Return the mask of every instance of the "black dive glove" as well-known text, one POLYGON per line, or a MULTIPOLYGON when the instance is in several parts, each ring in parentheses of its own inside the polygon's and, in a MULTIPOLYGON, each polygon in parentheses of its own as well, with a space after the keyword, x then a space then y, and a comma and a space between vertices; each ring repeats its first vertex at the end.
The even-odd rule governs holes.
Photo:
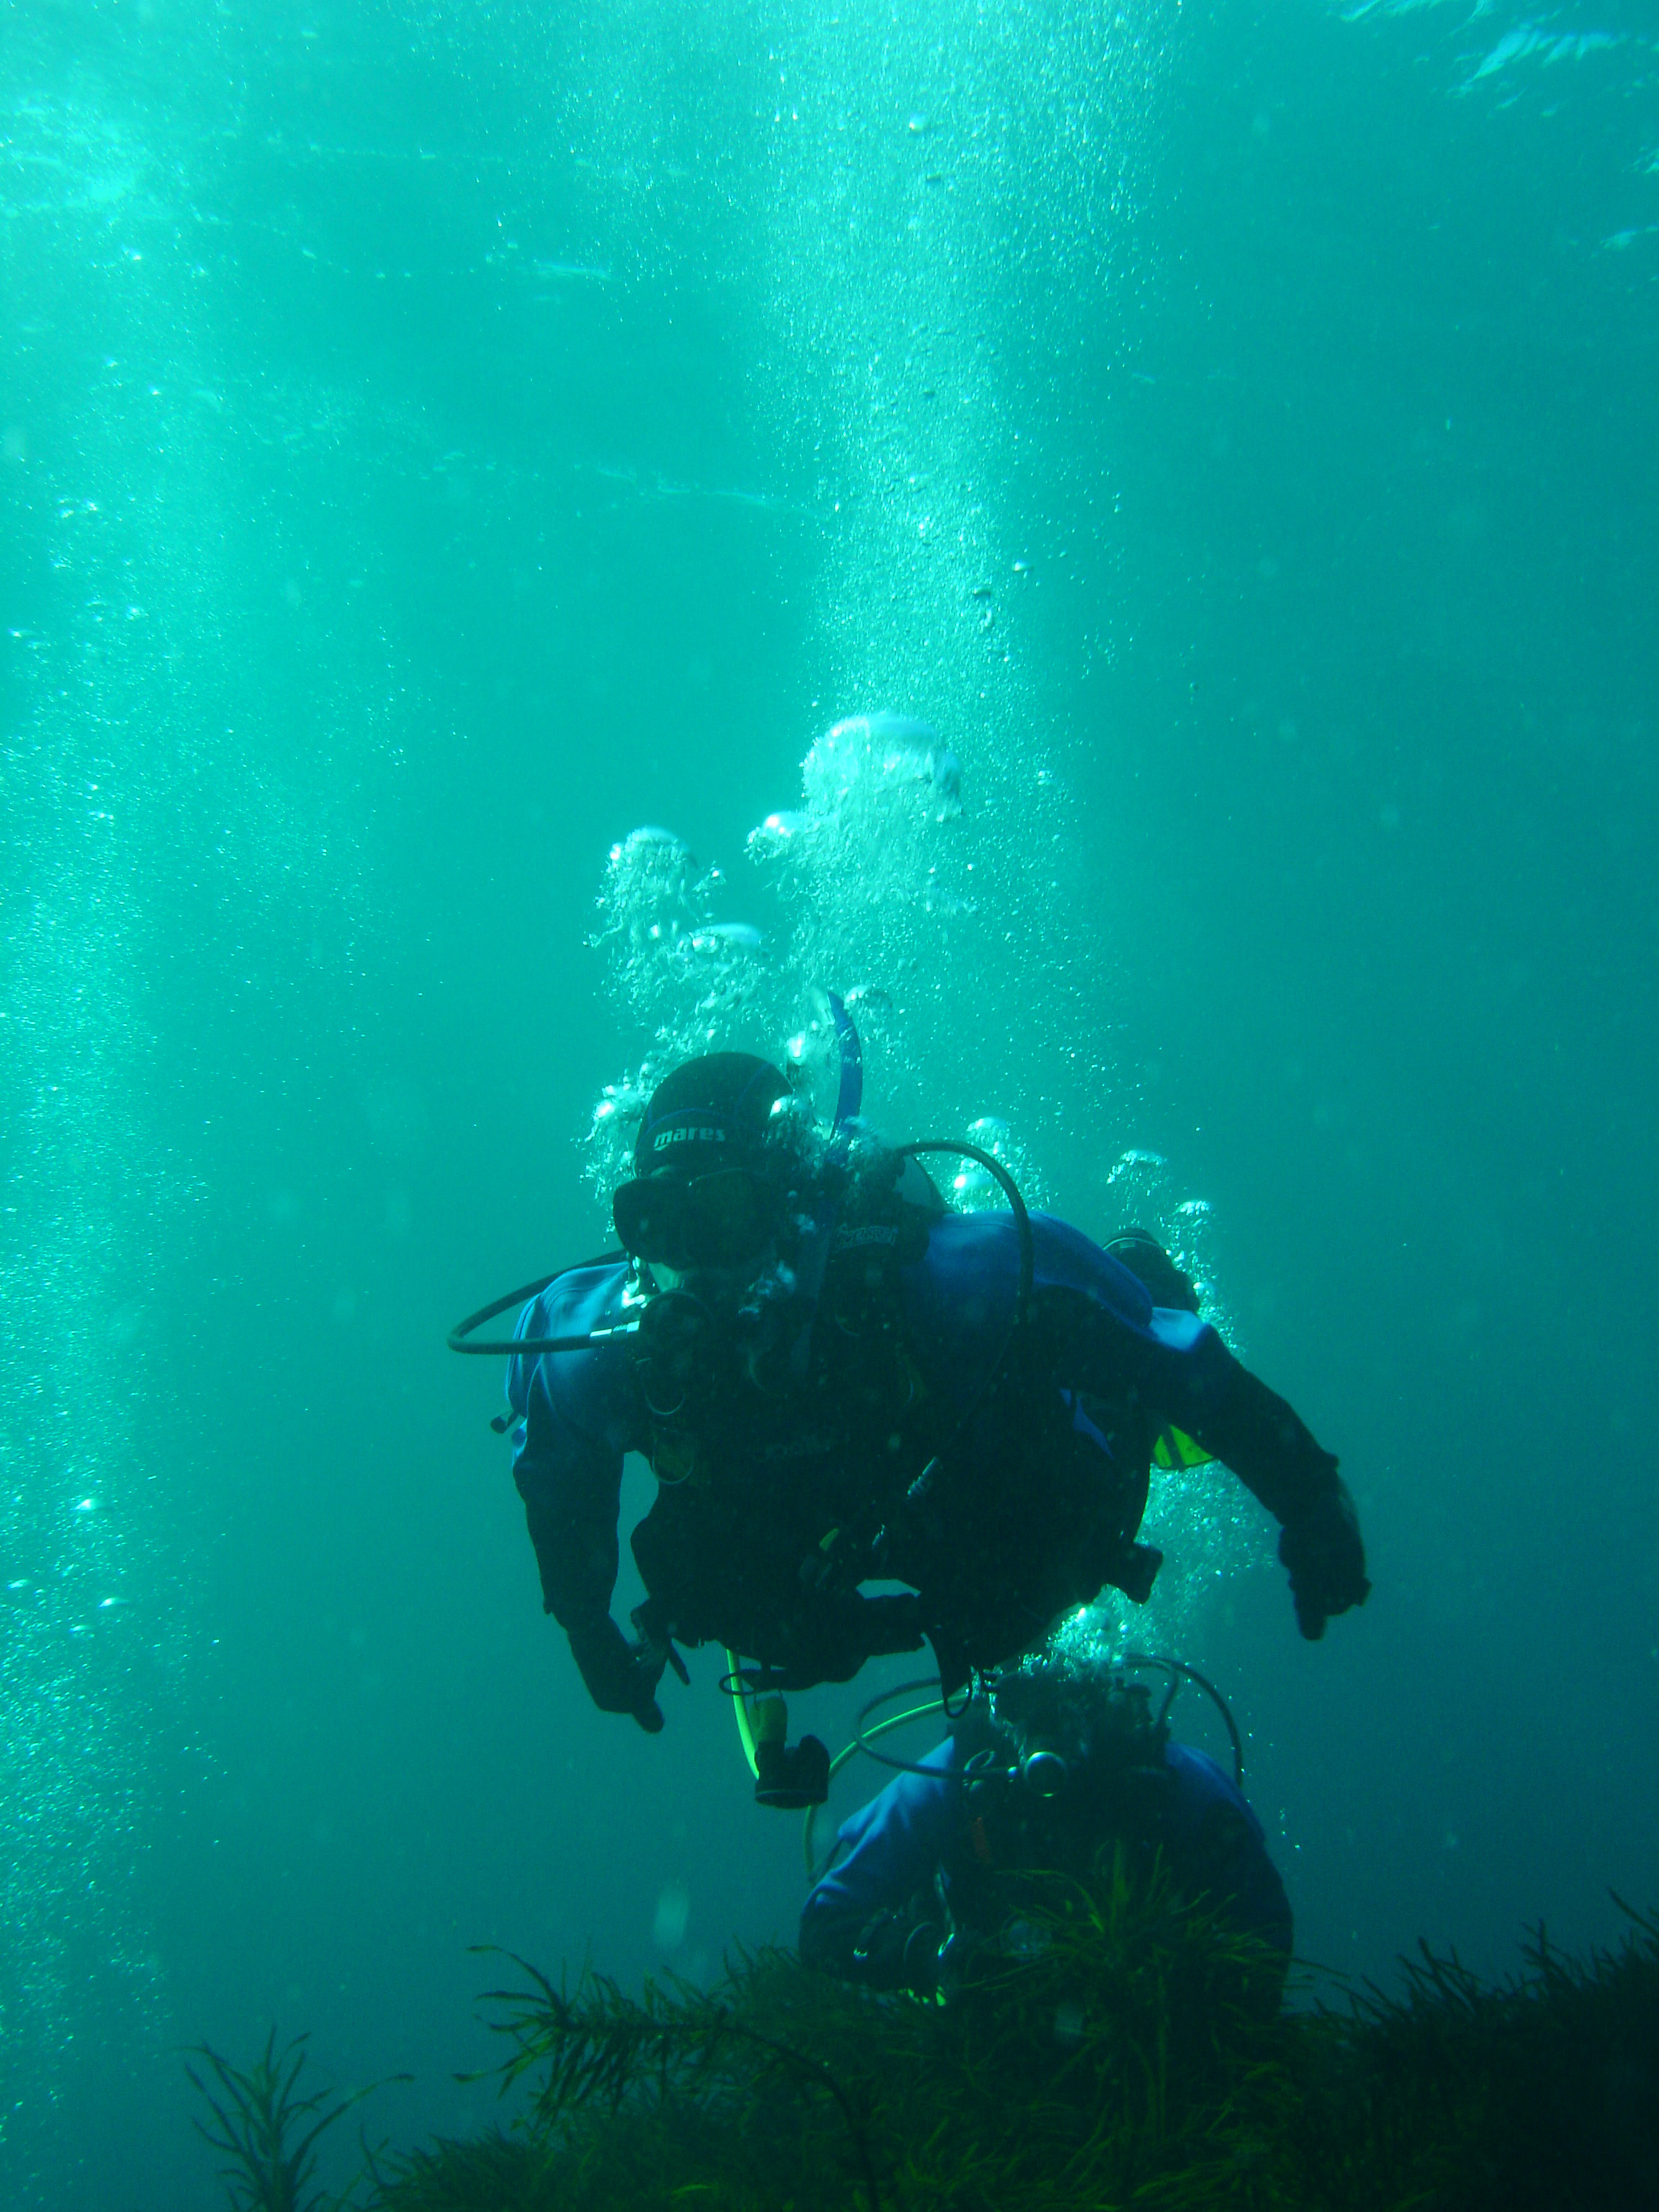
POLYGON ((1279 1538, 1279 1554, 1289 1574, 1298 1626, 1304 1638, 1318 1641, 1323 1635, 1328 1618, 1364 1603, 1371 1586, 1366 1577, 1364 1552, 1353 1500, 1340 1477, 1333 1476, 1331 1488, 1321 1492, 1310 1504, 1285 1522, 1279 1538))
POLYGON ((665 1719, 653 1694, 666 1661, 666 1653, 646 1644, 629 1644, 608 1613, 568 1631, 569 1645, 591 1698, 601 1711, 631 1715, 647 1734, 661 1731, 665 1719))

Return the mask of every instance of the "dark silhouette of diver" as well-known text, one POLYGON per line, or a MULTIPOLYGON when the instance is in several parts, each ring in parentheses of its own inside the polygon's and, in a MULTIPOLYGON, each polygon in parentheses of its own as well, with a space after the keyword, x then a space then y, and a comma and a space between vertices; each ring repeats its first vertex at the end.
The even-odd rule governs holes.
POLYGON ((1043 1656, 998 1675, 988 1698, 975 1694, 936 1750, 905 1770, 841 1826, 832 1862, 816 1881, 801 1912, 799 1949, 804 1964, 874 1987, 949 1995, 987 1960, 1018 1956, 1030 1945, 1029 1899, 1053 1874, 1079 1881, 1112 1870, 1115 1854, 1125 1854, 1130 1876, 1145 1881, 1160 1862, 1183 1904, 1211 1910, 1229 1931, 1254 1940, 1242 1952, 1253 1999, 1262 2009, 1277 2009, 1293 1942, 1291 1909, 1258 1821, 1237 1782, 1204 1753, 1171 1741, 1164 1711, 1153 1717, 1148 1689, 1106 1662, 1043 1656))
POLYGON ((887 1147, 843 1121, 826 1136, 776 1068, 745 1053, 716 1053, 681 1065, 653 1093, 636 1139, 635 1176, 614 1194, 620 1253, 567 1270, 471 1317, 451 1339, 538 1290, 519 1319, 507 1378, 515 1468, 544 1592, 595 1704, 655 1732, 664 1724, 654 1692, 665 1663, 685 1674, 676 1645, 716 1642, 744 1656, 747 1688, 784 1691, 849 1679, 872 1656, 933 1644, 945 1692, 1037 1646, 1054 1619, 1112 1586, 1144 1602, 1162 1555, 1136 1540, 1152 1466, 1222 1460, 1278 1518, 1301 1632, 1311 1639, 1369 1592, 1355 1510, 1336 1467, 1291 1407, 1243 1367, 1198 1314, 1191 1285, 1151 1237, 1133 1231, 1104 1250, 1060 1219, 1027 1213, 1005 1168, 978 1153, 1009 1194, 1012 1212, 950 1213, 915 1155, 963 1146, 887 1147), (630 1450, 648 1458, 659 1489, 630 1540, 647 1595, 628 1638, 611 1619, 622 1459, 630 1450))

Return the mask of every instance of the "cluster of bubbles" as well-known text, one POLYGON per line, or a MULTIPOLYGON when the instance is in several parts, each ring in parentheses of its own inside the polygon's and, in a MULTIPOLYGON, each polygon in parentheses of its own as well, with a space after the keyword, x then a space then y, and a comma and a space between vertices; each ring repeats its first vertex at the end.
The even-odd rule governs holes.
MULTIPOLYGON (((775 1057, 823 1124, 835 1115, 843 1047, 828 992, 836 988, 873 1065, 890 1079, 908 1079, 914 1091, 929 1089, 929 1023, 913 1021, 911 1000, 924 1007, 946 984, 950 930, 978 919, 975 872, 978 824, 963 812, 962 761, 928 721, 883 710, 839 720, 811 744, 803 765, 800 806, 771 812, 748 836, 744 859, 794 924, 781 954, 754 924, 720 915, 732 886, 721 868, 703 865, 672 830, 638 827, 611 848, 597 902, 599 921, 589 942, 605 957, 612 1004, 647 1033, 643 1058, 600 1091, 588 1129, 588 1176, 602 1205, 627 1171, 635 1133, 653 1084, 681 1059, 743 1041, 775 1057)), ((1036 1188, 1036 1163, 1001 1114, 973 1117, 969 1138, 1007 1166, 1025 1194, 1036 1188)), ((968 1210, 1007 1202, 994 1177, 971 1162, 950 1195, 968 1210)))
POLYGON ((600 922, 588 941, 606 957, 609 988, 615 1004, 649 1034, 650 1044, 638 1066, 605 1086, 592 1109, 588 1135, 588 1177, 597 1198, 607 1211, 612 1190, 628 1174, 635 1133, 654 1084, 678 1061, 726 1043, 756 999, 766 971, 763 933, 751 924, 718 918, 714 904, 726 881, 719 867, 704 867, 684 841, 668 829, 644 824, 611 847, 597 902, 600 922))
POLYGON ((1212 1255, 1212 1209, 1206 1200, 1183 1197, 1167 1158, 1150 1150, 1129 1148, 1120 1155, 1107 1177, 1106 1188, 1113 1215, 1123 1224, 1140 1227, 1152 1233, 1193 1284, 1205 1316, 1228 1334, 1219 1305, 1212 1255))
MULTIPOLYGON (((963 1133, 966 1142, 990 1156, 1006 1171, 1024 1194, 1035 1188, 1037 1178, 1036 1164, 1026 1145, 1016 1137, 1006 1119, 998 1115, 982 1115, 969 1123, 963 1133)), ((1007 1203, 1000 1180, 985 1164, 970 1158, 961 1159, 949 1182, 949 1199, 957 1211, 972 1212, 994 1208, 1007 1203)))
POLYGON ((738 1012, 742 1004, 744 963, 759 947, 759 933, 748 925, 716 921, 712 902, 725 881, 719 868, 703 868, 684 842, 670 830, 645 824, 611 847, 597 905, 601 920, 589 943, 609 954, 616 992, 629 1012, 667 1038, 678 1035, 690 1021, 708 1024, 738 1012))
MULTIPOLYGON (((1075 1642, 1111 1653, 1129 1645, 1152 1650, 1179 1648, 1199 1594, 1215 1588, 1238 1568, 1246 1529, 1255 1519, 1238 1485, 1207 1465, 1160 1470, 1154 1481, 1144 1537, 1170 1554, 1146 1608, 1130 1608, 1109 1597, 1077 1619, 1068 1632, 1075 1642)), ((1154 1151, 1131 1147, 1121 1153, 1106 1180, 1106 1200, 1115 1223, 1146 1229, 1158 1239, 1193 1285, 1202 1316, 1230 1343, 1234 1340, 1233 1316, 1217 1280, 1213 1249, 1213 1214, 1207 1200, 1185 1195, 1169 1159, 1154 1151)))
POLYGON ((962 814, 962 763, 929 722, 885 710, 839 720, 813 744, 803 765, 803 808, 769 814, 747 839, 751 858, 783 866, 822 867, 827 852, 837 847, 861 863, 874 838, 890 850, 901 839, 931 877, 938 863, 926 844, 927 825, 953 821, 962 814))

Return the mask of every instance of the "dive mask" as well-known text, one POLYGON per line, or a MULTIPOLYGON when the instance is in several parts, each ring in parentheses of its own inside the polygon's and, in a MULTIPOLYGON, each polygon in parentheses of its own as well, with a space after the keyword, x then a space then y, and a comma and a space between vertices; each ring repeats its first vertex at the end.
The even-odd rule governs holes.
POLYGON ((777 1213, 769 1192, 761 1180, 745 1169, 733 1169, 693 1177, 672 1173, 634 1180, 619 1186, 613 1200, 613 1215, 619 1241, 632 1257, 685 1273, 704 1268, 728 1268, 757 1264, 766 1255, 777 1231, 777 1213))

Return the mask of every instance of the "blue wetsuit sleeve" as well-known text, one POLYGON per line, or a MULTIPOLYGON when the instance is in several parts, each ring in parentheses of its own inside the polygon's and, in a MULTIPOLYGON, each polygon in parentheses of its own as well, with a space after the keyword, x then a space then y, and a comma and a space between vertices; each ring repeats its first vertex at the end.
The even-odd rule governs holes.
MULTIPOLYGON (((620 1560, 617 1526, 623 1449, 606 1370, 617 1355, 595 1352, 513 1359, 507 1381, 509 1403, 519 1418, 514 1431, 514 1478, 523 1500, 543 1589, 544 1608, 568 1631, 590 1627, 607 1614, 620 1560), (566 1372, 556 1379, 549 1369, 553 1358, 566 1361, 566 1372)), ((555 1321, 538 1300, 521 1316, 515 1334, 557 1334, 568 1321, 562 1310, 555 1321)))
POLYGON ((960 1784, 953 1778, 957 1747, 953 1741, 939 1747, 922 1761, 933 1773, 904 1772, 842 1826, 838 1839, 845 1853, 809 1893, 801 1914, 799 1945, 804 1963, 849 1976, 860 1971, 855 1954, 861 1938, 883 1913, 901 1913, 910 1899, 927 1887, 950 1845, 960 1814, 960 1784))
POLYGON ((1292 1943, 1292 1914, 1283 1883, 1269 1856, 1261 1825, 1237 1786, 1206 1753, 1173 1741, 1166 1748, 1166 1762, 1175 1783, 1165 1824, 1165 1838, 1173 1870, 1188 1897, 1207 1899, 1222 1910, 1230 1923, 1288 1960, 1292 1943))
POLYGON ((1152 1306, 1143 1288, 1113 1258, 1063 1224, 1044 1223, 1045 1238, 1061 1250, 1054 1285, 1040 1292, 1041 1320, 1053 1346, 1056 1377, 1064 1386, 1111 1401, 1121 1398, 1126 1383, 1159 1419, 1181 1427, 1232 1472, 1281 1522, 1301 1516, 1337 1486, 1337 1458, 1322 1449, 1293 1408, 1239 1362, 1211 1325, 1188 1311, 1152 1306))
MULTIPOLYGON (((1140 1280, 1076 1228, 1052 1216, 1031 1216, 1035 1266, 1030 1325, 1039 1358, 1058 1388, 1121 1406, 1126 1399, 1185 1431, 1232 1471, 1281 1522, 1298 1516, 1337 1488, 1337 1466, 1289 1405, 1240 1364, 1212 1328, 1192 1313, 1155 1306, 1140 1280)), ((1010 1336, 1018 1261, 1018 1242, 1010 1216, 947 1216, 935 1226, 926 1260, 906 1274, 907 1311, 925 1364, 946 1396, 966 1404, 1010 1336)))
POLYGON ((1218 1460, 1232 1470, 1265 1507, 1282 1523, 1310 1513, 1317 1501, 1339 1489, 1338 1459, 1321 1446, 1294 1409, 1234 1357, 1212 1329, 1208 1334, 1219 1357, 1212 1354, 1200 1385, 1184 1406, 1171 1406, 1171 1417, 1218 1460))

